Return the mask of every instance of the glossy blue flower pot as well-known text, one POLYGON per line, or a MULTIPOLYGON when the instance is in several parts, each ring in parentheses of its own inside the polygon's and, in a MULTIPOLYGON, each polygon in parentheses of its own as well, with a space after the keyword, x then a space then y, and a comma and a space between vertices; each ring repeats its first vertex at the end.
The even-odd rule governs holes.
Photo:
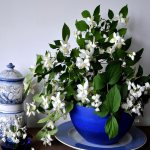
POLYGON ((102 117, 98 116, 95 112, 94 108, 88 107, 84 107, 79 105, 75 105, 73 109, 70 113, 70 116, 73 124, 75 128, 82 137, 89 142, 96 143, 94 144, 108 145, 116 143, 128 132, 133 123, 134 119, 134 117, 133 117, 128 114, 124 112, 122 112, 119 120, 119 130, 118 134, 115 138, 111 139, 110 140, 108 136, 105 132, 105 125, 109 117, 110 116, 102 117))

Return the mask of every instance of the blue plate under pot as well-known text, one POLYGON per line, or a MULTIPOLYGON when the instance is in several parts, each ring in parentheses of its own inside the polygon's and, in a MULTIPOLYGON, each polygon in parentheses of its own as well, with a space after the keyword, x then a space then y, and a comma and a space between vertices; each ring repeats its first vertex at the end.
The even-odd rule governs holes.
POLYGON ((110 145, 104 145, 96 144, 89 142, 82 137, 76 130, 74 127, 74 126, 71 121, 68 122, 62 123, 62 124, 58 126, 58 131, 55 137, 56 137, 57 141, 58 140, 62 143, 74 149, 79 150, 134 150, 138 149, 144 145, 146 143, 147 139, 146 135, 139 129, 133 126, 125 136, 120 139, 117 143, 110 145))

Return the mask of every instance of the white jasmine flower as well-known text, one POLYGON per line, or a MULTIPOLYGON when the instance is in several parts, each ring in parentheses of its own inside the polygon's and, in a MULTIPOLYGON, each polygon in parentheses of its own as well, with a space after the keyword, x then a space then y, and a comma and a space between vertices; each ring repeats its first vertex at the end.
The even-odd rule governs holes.
POLYGON ((121 108, 126 109, 124 110, 128 110, 128 108, 129 108, 127 103, 123 103, 121 106, 121 108))
POLYGON ((27 136, 26 132, 24 135, 23 133, 23 138, 24 140, 27 136))
POLYGON ((79 69, 83 69, 84 67, 88 72, 90 65, 89 59, 83 59, 79 57, 77 57, 76 64, 76 65, 79 69))
POLYGON ((100 54, 104 54, 105 50, 101 48, 99 48, 99 52, 100 54))
POLYGON ((150 89, 150 85, 147 81, 145 84, 145 89, 148 90, 150 89))
POLYGON ((56 95, 56 97, 54 96, 51 97, 52 101, 52 103, 54 111, 61 110, 65 113, 65 103, 64 103, 62 98, 61 100, 60 93, 61 92, 57 92, 56 95))
POLYGON ((92 18, 88 17, 87 16, 87 21, 90 27, 90 30, 95 27, 97 27, 97 24, 94 20, 94 16, 90 17, 92 18))
POLYGON ((53 121, 50 120, 46 125, 48 128, 54 129, 55 126, 53 121))
POLYGON ((31 117, 29 116, 34 115, 35 115, 36 107, 35 103, 33 101, 32 103, 28 104, 30 103, 26 103, 27 109, 27 113, 26 111, 27 116, 31 117))
POLYGON ((13 140, 14 143, 18 144, 20 142, 19 139, 15 138, 13 140))
POLYGON ((134 52, 130 52, 128 55, 128 57, 132 58, 130 59, 133 60, 134 60, 136 53, 134 52))
POLYGON ((115 49, 114 49, 110 47, 109 46, 106 50, 107 53, 112 54, 113 53, 115 49))
POLYGON ((122 67, 125 67, 126 66, 126 62, 124 61, 123 60, 122 67))
POLYGON ((59 49, 64 55, 68 55, 69 54, 70 46, 71 48, 70 43, 69 45, 67 38, 66 41, 62 41, 64 40, 60 41, 61 45, 59 49))
POLYGON ((95 49, 87 50, 82 49, 78 51, 80 51, 79 57, 80 55, 80 58, 86 59, 90 59, 91 60, 93 56, 94 50, 95 49))
POLYGON ((120 22, 127 25, 129 20, 129 18, 123 18, 123 14, 120 14, 119 19, 120 22))
POLYGON ((48 69, 53 68, 54 60, 54 58, 51 58, 51 53, 49 52, 48 51, 44 57, 43 55, 43 63, 44 67, 48 70, 48 69))
POLYGON ((76 39, 79 38, 80 34, 81 36, 81 31, 78 31, 74 32, 74 35, 76 39))
POLYGON ((96 108, 95 111, 99 111, 100 109, 99 108, 102 103, 100 100, 100 95, 98 94, 94 95, 93 94, 92 99, 95 100, 91 103, 91 107, 92 106, 96 108))
POLYGON ((50 134, 46 134, 48 135, 44 135, 46 136, 40 139, 43 141, 43 145, 47 146, 45 145, 49 144, 47 145, 51 146, 51 141, 53 141, 53 139, 52 139, 50 134))
POLYGON ((77 99, 82 101, 82 103, 86 103, 87 102, 88 104, 89 100, 87 97, 88 95, 89 84, 87 79, 85 77, 85 81, 84 85, 78 84, 77 87, 78 88, 77 91, 77 99))
POLYGON ((144 91, 144 87, 143 87, 139 85, 135 86, 134 82, 133 84, 132 82, 131 85, 133 89, 130 90, 130 94, 137 99, 138 98, 141 96, 143 91, 144 91))
POLYGON ((126 82, 128 86, 128 90, 132 89, 131 88, 131 83, 132 82, 128 81, 126 82))
POLYGON ((142 108, 141 107, 141 103, 139 102, 138 104, 134 106, 131 110, 131 112, 137 114, 139 117, 141 114, 141 112, 140 112, 142 108))
POLYGON ((123 47, 121 46, 126 44, 124 42, 126 41, 121 37, 120 36, 117 32, 117 35, 114 31, 113 36, 113 37, 110 41, 110 43, 114 43, 115 45, 114 46, 118 48, 119 48, 123 47))
POLYGON ((94 37, 93 42, 89 40, 87 42, 86 49, 91 50, 89 51, 94 51, 94 47, 95 49, 97 45, 96 44, 95 39, 94 37))
POLYGON ((49 107, 49 101, 48 97, 42 96, 42 106, 44 109, 48 109, 49 107))

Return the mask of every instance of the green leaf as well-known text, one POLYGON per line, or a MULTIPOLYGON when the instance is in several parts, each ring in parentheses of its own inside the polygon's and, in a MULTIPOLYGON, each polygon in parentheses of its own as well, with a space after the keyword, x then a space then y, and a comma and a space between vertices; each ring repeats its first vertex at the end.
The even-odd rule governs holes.
POLYGON ((108 14, 109 19, 113 19, 114 15, 113 11, 109 9, 108 14))
POLYGON ((58 46, 51 44, 48 45, 53 49, 57 49, 58 47, 58 46))
POLYGON ((64 41, 68 40, 70 36, 70 29, 69 28, 65 23, 62 30, 62 37, 64 41))
POLYGON ((108 92, 106 96, 106 100, 108 104, 109 108, 109 112, 113 113, 117 112, 120 106, 121 101, 121 97, 119 89, 118 89, 117 85, 114 85, 108 92))
POLYGON ((121 95, 122 99, 126 100, 126 99, 128 95, 128 86, 125 82, 121 87, 121 93, 122 97, 121 95))
POLYGON ((47 94, 51 94, 52 90, 52 85, 50 84, 48 84, 46 90, 47 94))
POLYGON ((56 121, 60 119, 61 117, 62 116, 60 111, 56 111, 52 116, 51 119, 52 121, 56 121))
POLYGON ((40 95, 40 94, 36 94, 33 98, 33 101, 39 103, 43 102, 42 101, 42 99, 40 95))
POLYGON ((65 89, 67 92, 67 96, 75 95, 74 94, 75 92, 73 88, 73 85, 71 83, 68 85, 67 86, 65 89))
POLYGON ((83 18, 87 18, 90 17, 91 18, 90 12, 88 10, 84 10, 82 13, 83 18))
POLYGON ((128 79, 132 78, 134 75, 135 71, 132 67, 128 66, 125 68, 124 67, 124 72, 128 79))
POLYGON ((137 72, 136 77, 139 77, 143 75, 143 69, 141 65, 140 64, 137 72))
POLYGON ((82 20, 80 21, 76 21, 76 25, 75 23, 77 30, 82 31, 86 31, 89 27, 86 23, 86 22, 82 20))
POLYGON ((129 58, 127 58, 126 63, 127 65, 132 66, 136 64, 141 58, 142 52, 143 54, 144 49, 143 48, 137 52, 136 53, 134 60, 132 60, 129 58))
POLYGON ((41 130, 37 133, 36 137, 38 140, 42 140, 40 139, 43 138, 46 134, 46 132, 42 130, 41 130))
POLYGON ((65 58, 62 52, 60 50, 57 54, 57 58, 58 62, 63 62, 65 58))
POLYGON ((38 65, 35 70, 35 73, 38 74, 42 74, 44 69, 43 70, 43 66, 42 65, 38 65))
POLYGON ((100 5, 98 5, 95 9, 93 15, 94 16, 98 16, 100 12, 100 5))
POLYGON ((54 72, 57 73, 61 71, 64 71, 65 70, 65 66, 59 65, 54 68, 54 72))
POLYGON ((128 50, 131 45, 132 39, 133 38, 130 38, 125 41, 125 45, 122 46, 122 50, 126 51, 127 50, 128 50))
POLYGON ((107 73, 108 83, 111 85, 116 84, 114 83, 118 82, 119 78, 120 80, 121 72, 121 66, 120 62, 113 62, 109 64, 106 69, 107 73))
POLYGON ((125 18, 126 18, 128 14, 128 6, 127 5, 125 6, 120 10, 119 15, 122 14, 124 19, 125 18))
POLYGON ((66 113, 69 113, 73 108, 74 107, 73 102, 67 102, 66 107, 66 113))
POLYGON ((118 123, 115 117, 114 116, 110 116, 110 117, 107 121, 106 125, 105 126, 105 131, 109 137, 109 139, 111 139, 115 137, 116 137, 116 136, 118 133, 119 128, 118 123))
POLYGON ((36 65, 40 64, 43 60, 42 57, 42 55, 37 55, 36 61, 36 65))
POLYGON ((54 42, 56 46, 60 47, 61 45, 61 44, 60 40, 55 40, 54 42))
POLYGON ((67 71, 61 75, 60 78, 62 81, 63 81, 69 77, 69 73, 67 71))
POLYGON ((56 128, 54 128, 54 129, 47 132, 47 133, 51 135, 55 135, 57 133, 58 129, 56 128))
POLYGON ((95 91, 100 90, 103 88, 104 88, 106 82, 105 75, 106 74, 97 74, 94 78, 93 80, 94 88, 95 91))
POLYGON ((79 50, 77 49, 72 49, 70 56, 72 57, 76 57, 75 58, 79 56, 79 50))
POLYGON ((122 28, 118 30, 120 36, 124 36, 126 34, 127 30, 126 28, 122 28))
POLYGON ((48 122, 50 120, 50 116, 47 116, 47 117, 40 119, 37 123, 41 124, 42 123, 48 122))
POLYGON ((122 58, 123 59, 126 55, 125 51, 121 49, 115 49, 117 50, 113 53, 113 57, 116 59, 118 59, 122 58))
POLYGON ((118 21, 112 21, 111 25, 110 26, 109 34, 112 34, 114 31, 114 29, 115 31, 118 24, 118 21))
POLYGON ((77 38, 77 42, 81 49, 84 49, 85 47, 85 39, 81 38, 77 38))

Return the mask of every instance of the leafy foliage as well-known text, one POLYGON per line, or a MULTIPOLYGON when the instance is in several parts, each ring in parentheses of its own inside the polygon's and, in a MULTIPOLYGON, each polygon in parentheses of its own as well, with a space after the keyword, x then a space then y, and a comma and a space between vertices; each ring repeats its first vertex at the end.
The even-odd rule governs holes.
MULTIPOLYGON (((55 40, 53 44, 49 44, 50 47, 56 51, 55 56, 51 56, 51 54, 48 50, 44 55, 37 55, 35 66, 33 70, 33 75, 37 80, 37 82, 41 83, 43 88, 40 93, 35 96, 32 104, 28 110, 30 110, 29 115, 35 111, 43 113, 47 116, 37 122, 46 124, 38 134, 39 138, 48 134, 53 135, 57 132, 57 128, 53 124, 61 117, 65 117, 74 107, 74 105, 79 104, 84 106, 93 107, 98 115, 102 117, 109 117, 105 126, 105 130, 110 139, 115 137, 118 133, 119 127, 116 115, 120 115, 119 111, 122 110, 139 115, 145 103, 149 98, 150 92, 149 84, 150 80, 150 75, 146 76, 143 76, 143 70, 142 65, 138 67, 137 62, 141 59, 144 49, 140 49, 139 51, 131 51, 130 49, 132 38, 126 39, 127 30, 126 25, 128 21, 128 5, 124 6, 119 12, 119 17, 116 18, 114 13, 110 8, 108 11, 108 19, 101 18, 100 5, 95 8, 94 13, 90 13, 88 10, 84 10, 81 14, 84 19, 76 20, 75 25, 77 30, 74 34, 76 39, 77 46, 72 49, 69 43, 70 29, 65 23, 62 29, 62 40, 55 40), (134 104, 130 107, 129 106, 127 100, 134 104)), ((26 86, 27 92, 31 86, 31 82, 26 86)))

